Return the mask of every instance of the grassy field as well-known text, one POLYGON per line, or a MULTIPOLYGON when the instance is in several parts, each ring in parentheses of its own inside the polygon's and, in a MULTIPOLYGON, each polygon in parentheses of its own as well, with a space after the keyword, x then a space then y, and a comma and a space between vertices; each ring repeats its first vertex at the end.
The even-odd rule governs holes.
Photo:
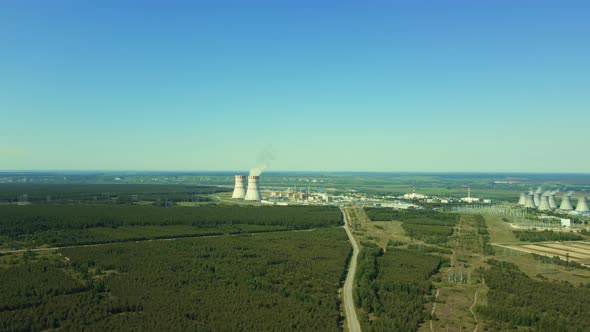
MULTIPOLYGON (((507 261, 515 264, 530 277, 535 277, 540 274, 549 279, 567 281, 574 284, 586 283, 590 283, 590 271, 571 268, 554 264, 546 264, 534 259, 531 253, 502 247, 495 246, 495 259, 507 261)), ((501 216, 485 215, 486 221, 489 230, 492 243, 499 243, 511 247, 524 245, 512 233, 513 229, 509 224, 503 221, 501 216)))
POLYGON ((453 244, 453 253, 450 258, 450 266, 440 273, 441 282, 435 283, 439 293, 434 313, 435 319, 430 323, 422 326, 420 331, 443 331, 450 330, 454 331, 465 330, 472 331, 476 329, 481 330, 485 329, 482 321, 476 321, 477 316, 475 310, 480 301, 485 301, 486 297, 485 287, 477 276, 476 270, 484 266, 485 256, 483 250, 483 245, 478 224, 474 216, 468 215, 463 215, 458 223, 452 240, 453 244), (477 291, 477 301, 474 300, 477 291))

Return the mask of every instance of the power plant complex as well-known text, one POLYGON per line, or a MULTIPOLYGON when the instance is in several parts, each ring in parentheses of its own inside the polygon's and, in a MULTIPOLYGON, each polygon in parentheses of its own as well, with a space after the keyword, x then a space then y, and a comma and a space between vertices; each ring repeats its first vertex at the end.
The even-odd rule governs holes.
POLYGON ((234 191, 232 197, 234 199, 242 199, 248 201, 261 201, 262 197, 259 184, 260 176, 256 176, 252 175, 248 176, 248 185, 246 191, 245 182, 246 176, 242 175, 235 175, 235 182, 234 191))
POLYGON ((526 208, 537 209, 541 211, 561 210, 564 211, 573 211, 583 213, 589 212, 589 209, 586 197, 580 197, 574 211, 571 199, 572 192, 566 193, 562 198, 561 203, 558 207, 556 197, 557 191, 548 191, 542 194, 538 189, 536 193, 531 191, 528 194, 524 192, 520 194, 518 205, 522 206, 526 208))

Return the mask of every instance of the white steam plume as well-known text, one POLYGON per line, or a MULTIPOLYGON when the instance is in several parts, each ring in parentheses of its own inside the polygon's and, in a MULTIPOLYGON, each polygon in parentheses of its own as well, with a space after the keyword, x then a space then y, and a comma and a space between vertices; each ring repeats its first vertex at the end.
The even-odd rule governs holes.
POLYGON ((250 176, 260 176, 265 169, 270 165, 270 163, 276 159, 276 151, 270 146, 261 151, 257 159, 257 166, 250 170, 250 176))

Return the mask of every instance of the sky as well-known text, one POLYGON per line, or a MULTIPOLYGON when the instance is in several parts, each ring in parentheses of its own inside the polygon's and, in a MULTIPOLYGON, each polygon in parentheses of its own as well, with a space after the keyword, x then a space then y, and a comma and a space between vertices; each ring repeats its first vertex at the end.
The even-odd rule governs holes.
POLYGON ((50 1, 4 0, 0 2, 0 170, 246 170, 259 165, 261 154, 274 156, 267 164, 269 170, 317 171, 502 172, 590 172, 590 1, 545 1, 419 1, 125 1, 50 1))

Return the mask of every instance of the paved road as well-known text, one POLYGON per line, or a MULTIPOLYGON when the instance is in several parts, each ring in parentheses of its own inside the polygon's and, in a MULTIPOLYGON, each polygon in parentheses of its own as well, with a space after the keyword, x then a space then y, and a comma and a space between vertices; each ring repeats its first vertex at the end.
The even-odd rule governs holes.
POLYGON ((343 293, 343 303, 349 332, 360 332, 361 330, 357 316, 353 299, 354 281, 354 277, 356 273, 357 257, 359 252, 359 248, 349 228, 349 220, 346 212, 342 209, 345 225, 344 227, 353 248, 353 253, 344 286, 343 293))

